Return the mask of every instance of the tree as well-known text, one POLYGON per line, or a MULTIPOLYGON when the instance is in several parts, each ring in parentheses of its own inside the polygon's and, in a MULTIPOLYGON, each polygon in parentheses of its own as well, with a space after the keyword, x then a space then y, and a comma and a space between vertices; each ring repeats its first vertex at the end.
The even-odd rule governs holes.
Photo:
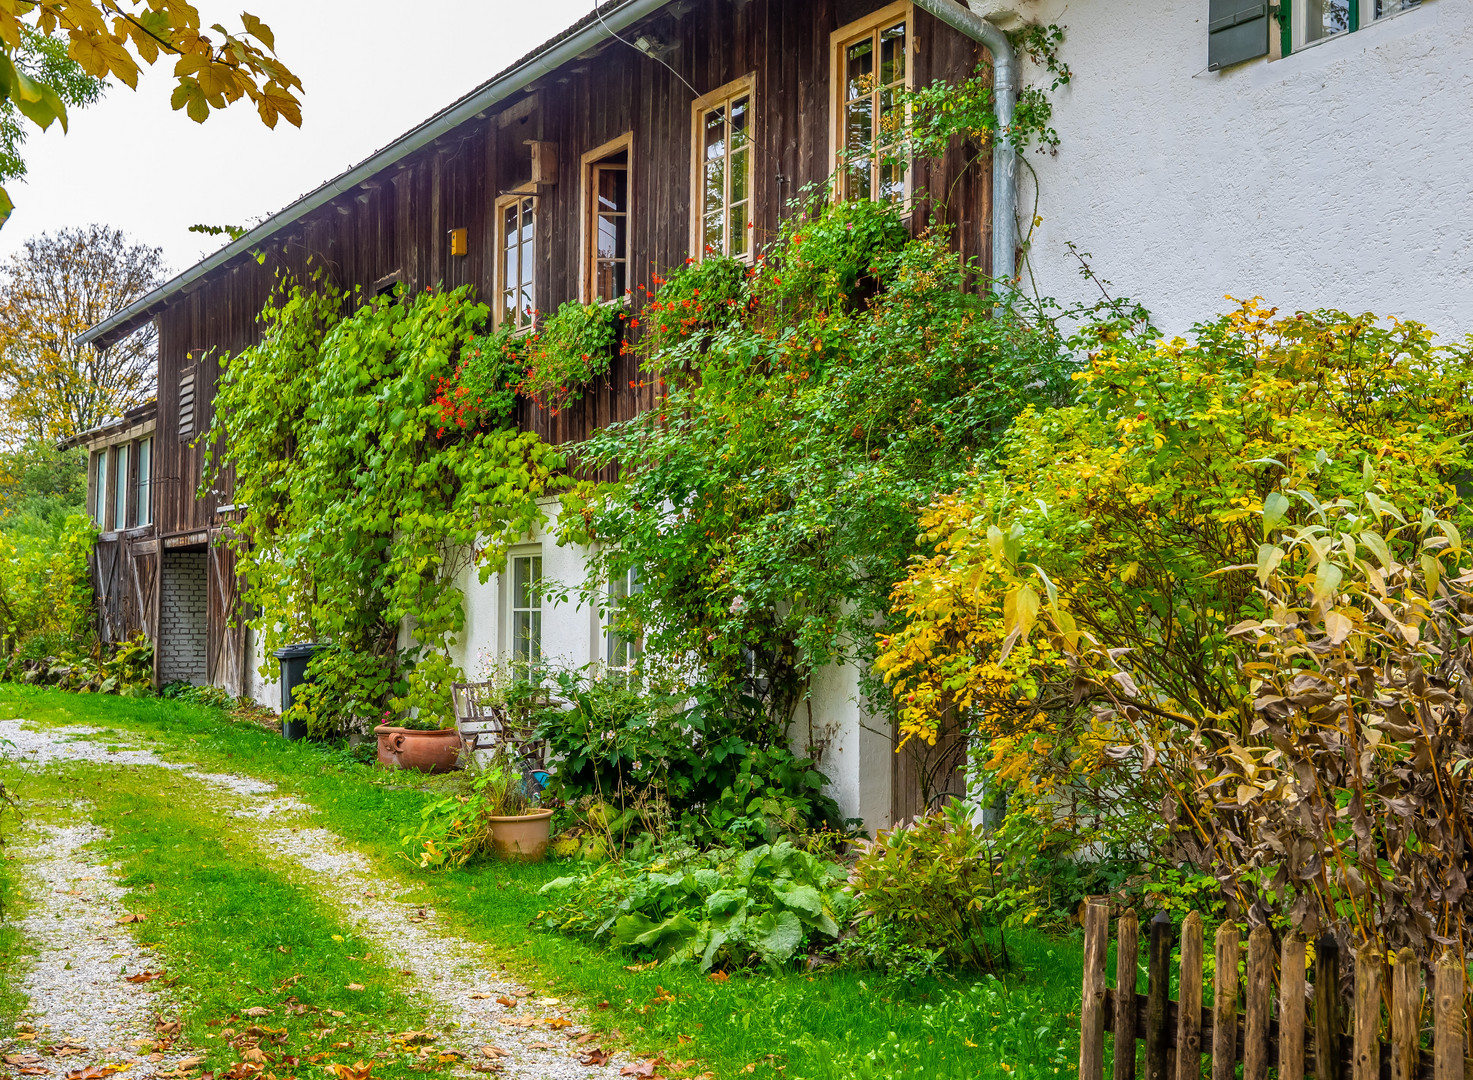
MULTIPOLYGON (((35 30, 27 29, 22 32, 20 48, 16 51, 15 64, 34 80, 51 86, 68 109, 92 104, 101 97, 106 85, 103 81, 88 74, 67 55, 67 42, 59 36, 43 34, 35 30)), ((15 179, 25 176, 26 166, 20 152, 28 134, 28 125, 13 99, 0 100, 0 180, 15 179)))
POLYGON ((12 441, 24 438, 53 440, 85 431, 148 399, 154 391, 157 334, 151 325, 104 351, 74 344, 76 336, 161 284, 164 272, 161 249, 132 244, 120 230, 93 225, 32 238, 0 271, 0 392, 4 395, 6 427, 12 441))
MULTIPOLYGON (((216 22, 204 34, 198 8, 181 0, 6 0, 0 4, 0 102, 7 102, 44 131, 57 121, 66 130, 69 71, 25 62, 28 49, 46 48, 37 40, 66 35, 66 55, 87 74, 97 79, 113 77, 135 89, 142 64, 153 65, 161 55, 175 56, 173 106, 202 123, 212 112, 245 98, 255 104, 263 122, 273 128, 280 117, 300 127, 300 80, 275 57, 273 31, 253 15, 242 13, 242 30, 235 34, 216 22)), ((0 188, 0 224, 8 217, 13 205, 0 188)))

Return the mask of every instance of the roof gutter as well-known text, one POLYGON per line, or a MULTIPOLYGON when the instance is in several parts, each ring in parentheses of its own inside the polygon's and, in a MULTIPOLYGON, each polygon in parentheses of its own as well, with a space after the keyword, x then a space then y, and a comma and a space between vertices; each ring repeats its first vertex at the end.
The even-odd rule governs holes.
POLYGON ((994 68, 994 99, 997 130, 993 143, 992 238, 991 268, 999 293, 1014 279, 1016 254, 1017 152, 1007 134, 1011 126, 1017 98, 1018 62, 1010 40, 1004 31, 955 0, 913 0, 915 6, 925 10, 957 31, 983 44, 992 55, 994 68))
POLYGON ((233 259, 249 253, 297 221, 348 193, 364 181, 474 118, 479 113, 597 45, 665 6, 670 0, 629 0, 620 7, 604 13, 602 18, 493 80, 346 172, 297 200, 246 234, 97 325, 77 336, 74 343, 105 348, 144 324, 168 299, 196 284, 233 259))

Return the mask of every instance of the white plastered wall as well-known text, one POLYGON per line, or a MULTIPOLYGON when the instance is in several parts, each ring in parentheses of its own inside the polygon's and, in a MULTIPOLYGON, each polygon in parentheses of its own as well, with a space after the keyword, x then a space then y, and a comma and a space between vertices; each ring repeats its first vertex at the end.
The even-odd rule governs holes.
POLYGON ((873 718, 865 708, 859 685, 859 670, 851 664, 832 664, 815 673, 811 689, 813 726, 811 745, 807 707, 801 704, 789 736, 794 753, 805 754, 810 745, 821 747, 820 768, 831 781, 825 792, 837 802, 844 819, 861 819, 869 834, 892 825, 892 740, 883 733, 885 721, 873 718))
MULTIPOLYGON (((973 0, 980 14, 1009 9, 1032 21, 1066 27, 1061 54, 1074 71, 1073 83, 1052 93, 1061 143, 1057 156, 1026 155, 1039 176, 1039 225, 1034 234, 1031 261, 1040 294, 1072 299, 1097 299, 1096 287, 1082 279, 1065 242, 1075 242, 1115 293, 1144 302, 1168 334, 1232 306, 1225 296, 1259 296, 1284 310, 1330 307, 1415 318, 1450 339, 1473 331, 1473 5, 1465 0, 1425 0, 1421 7, 1277 60, 1258 59, 1218 72, 1206 71, 1208 0, 973 0)), ((1025 224, 1033 208, 1033 183, 1024 168, 1019 210, 1025 224)), ((1025 80, 1037 83, 1040 73, 1024 63, 1025 80)))

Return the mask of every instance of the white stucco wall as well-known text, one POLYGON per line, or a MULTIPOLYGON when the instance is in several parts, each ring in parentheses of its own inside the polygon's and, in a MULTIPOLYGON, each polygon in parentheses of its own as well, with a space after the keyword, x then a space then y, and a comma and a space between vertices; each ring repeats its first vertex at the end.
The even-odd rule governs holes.
MULTIPOLYGON (((1223 296, 1259 296, 1286 311, 1324 306, 1416 318, 1449 338, 1473 331, 1473 23, 1473 4, 1465 0, 1426 0, 1421 7, 1278 60, 1256 59, 1217 73, 1206 71, 1208 0, 974 0, 978 10, 1011 9, 1029 20, 1066 27, 1061 55, 1074 70, 1074 82, 1053 94, 1061 143, 1057 156, 1027 155, 1038 176, 1040 225, 1033 236, 1032 265, 1041 294, 1074 299, 1098 298, 1065 246, 1073 240, 1118 294, 1144 302, 1170 334, 1232 305, 1223 296)), ((1023 169, 1022 215, 1025 221, 1034 203, 1031 179, 1023 169)))
MULTIPOLYGON (((853 665, 833 664, 819 671, 812 680, 813 740, 823 747, 818 765, 831 782, 825 792, 837 802, 844 819, 861 818, 868 833, 893 825, 891 800, 893 743, 882 731, 885 721, 876 721, 864 707, 859 687, 859 671, 853 665)), ((805 753, 809 744, 807 709, 801 705, 789 738, 795 753, 805 753)))

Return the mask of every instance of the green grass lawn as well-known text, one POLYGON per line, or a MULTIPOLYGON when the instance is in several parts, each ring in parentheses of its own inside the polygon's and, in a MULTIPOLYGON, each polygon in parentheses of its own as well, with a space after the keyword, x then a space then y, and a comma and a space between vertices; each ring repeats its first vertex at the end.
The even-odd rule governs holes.
MULTIPOLYGON (((694 1063, 680 1073, 832 1080, 903 1075, 937 1078, 1069 1075, 1076 1059, 1081 954, 1077 942, 1018 933, 1009 940, 1016 964, 1003 981, 971 978, 905 982, 856 971, 738 975, 723 983, 689 969, 628 970, 626 957, 528 927, 540 909, 540 885, 568 871, 568 863, 535 865, 488 862, 446 874, 427 876, 399 856, 399 837, 414 826, 423 803, 445 781, 381 772, 327 746, 285 741, 253 724, 233 721, 217 710, 171 701, 78 695, 0 684, 0 717, 22 717, 43 725, 81 723, 107 729, 173 760, 259 777, 316 807, 319 823, 353 842, 382 874, 398 875, 463 935, 489 943, 507 967, 538 991, 585 1004, 593 1028, 619 1029, 626 1047, 694 1063)), ((222 841, 184 823, 203 811, 182 777, 174 784, 96 795, 98 823, 112 831, 133 885, 154 884, 156 902, 178 912, 191 886, 190 857, 217 874, 202 891, 200 918, 228 918, 227 895, 259 891, 262 902, 250 901, 249 956, 233 956, 228 978, 239 985, 249 964, 254 985, 294 973, 304 959, 330 966, 360 952, 348 940, 334 948, 327 919, 301 891, 263 871, 237 866, 222 841), (165 854, 166 837, 191 849, 165 854)), ((53 793, 54 779, 30 779, 11 767, 1 775, 28 796, 53 793)), ((180 926, 176 938, 161 940, 160 951, 199 959, 200 949, 180 926)), ((377 986, 375 1002, 357 1001, 377 1016, 395 1007, 392 979, 377 986)), ((199 993, 205 997, 228 979, 217 963, 199 993)), ((347 970, 324 968, 321 992, 327 1002, 331 983, 347 970)))

